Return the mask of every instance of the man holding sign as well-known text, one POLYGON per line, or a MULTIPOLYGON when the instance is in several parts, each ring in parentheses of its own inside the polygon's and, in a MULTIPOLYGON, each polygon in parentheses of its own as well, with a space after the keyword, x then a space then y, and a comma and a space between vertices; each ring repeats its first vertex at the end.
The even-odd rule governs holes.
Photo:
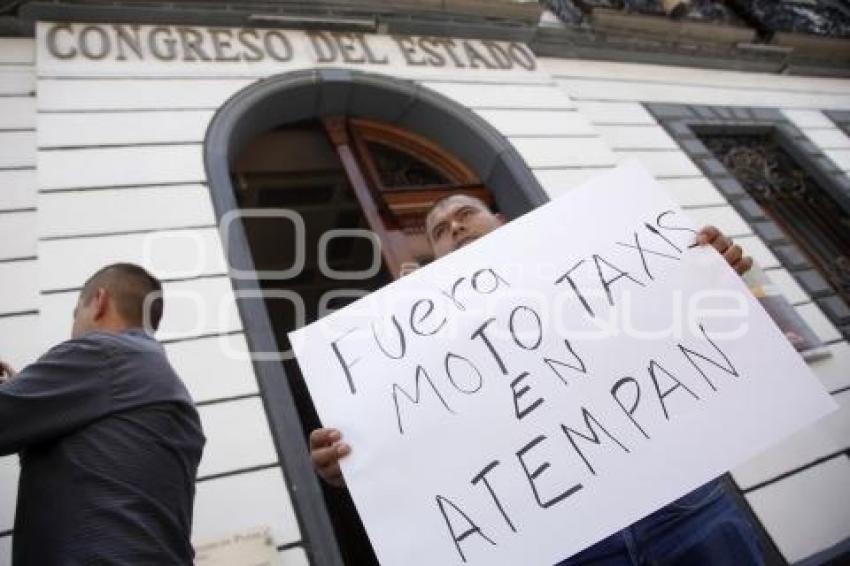
MULTIPOLYGON (((748 270, 753 261, 716 228, 691 229, 645 171, 634 165, 624 167, 524 216, 480 243, 475 241, 503 223, 477 200, 458 195, 438 202, 427 218, 427 232, 437 258, 468 247, 290 336, 320 414, 334 419, 358 448, 357 459, 345 458, 347 482, 382 563, 549 564, 575 554, 562 564, 763 564, 754 531, 717 480, 707 481, 832 408, 831 402, 802 375, 804 365, 738 282, 711 253, 688 248, 713 247, 739 275, 748 270), (748 308, 737 337, 725 327, 730 317, 695 307, 715 285, 748 308), (635 322, 664 322, 668 305, 672 332, 633 328, 635 322), (592 334, 607 314, 622 315, 608 335, 592 334), (746 342, 769 334, 770 361, 746 342), (547 263, 556 265, 557 277, 535 269, 547 263), (506 393, 512 419, 503 420, 506 393)), ((338 429, 319 429, 311 435, 311 457, 322 478, 334 485, 343 485, 338 461, 352 453, 338 429)))
MULTIPOLYGON (((560 564, 580 564, 609 561, 618 564, 630 564, 629 557, 641 556, 651 564, 677 557, 687 560, 687 564, 761 564, 761 559, 753 530, 719 481, 713 481, 633 525, 560 564), (655 530, 660 532, 661 541, 639 539, 634 533, 642 526, 641 535, 655 530), (646 555, 657 547, 663 547, 665 556, 646 555)), ((437 201, 426 217, 426 231, 436 259, 444 256, 493 231, 504 223, 502 215, 492 213, 480 199, 462 194, 455 194, 437 201)), ((314 430, 310 435, 311 457, 321 477, 332 486, 345 486, 338 460, 349 454, 351 449, 342 439, 341 432, 330 427, 314 430)), ((713 246, 740 276, 752 267, 752 259, 743 255, 742 249, 713 226, 706 226, 699 231, 694 244, 713 246)))

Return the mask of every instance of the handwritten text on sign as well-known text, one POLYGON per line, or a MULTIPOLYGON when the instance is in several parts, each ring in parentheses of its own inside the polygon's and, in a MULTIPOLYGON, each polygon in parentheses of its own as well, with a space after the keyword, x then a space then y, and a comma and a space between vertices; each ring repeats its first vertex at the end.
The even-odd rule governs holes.
POLYGON ((600 178, 291 336, 300 365, 324 424, 340 428, 354 451, 343 463, 345 478, 382 564, 554 564, 710 480, 833 408, 832 402, 739 279, 712 249, 690 248, 695 228, 639 165, 628 165, 600 178))

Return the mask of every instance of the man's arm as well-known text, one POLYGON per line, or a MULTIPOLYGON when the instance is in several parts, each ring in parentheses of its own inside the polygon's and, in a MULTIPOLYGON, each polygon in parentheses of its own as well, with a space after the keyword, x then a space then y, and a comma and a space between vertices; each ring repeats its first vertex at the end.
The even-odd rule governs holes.
POLYGON ((15 453, 29 445, 65 435, 107 414, 110 408, 110 394, 108 378, 104 373, 106 358, 101 345, 94 340, 85 337, 63 343, 53 348, 36 362, 25 368, 13 378, 0 384, 0 455, 15 453))

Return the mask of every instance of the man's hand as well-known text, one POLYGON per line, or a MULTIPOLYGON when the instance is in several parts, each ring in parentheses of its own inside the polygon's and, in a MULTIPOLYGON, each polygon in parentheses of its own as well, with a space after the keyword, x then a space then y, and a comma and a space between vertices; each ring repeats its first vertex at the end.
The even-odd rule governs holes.
POLYGON ((0 361, 0 383, 4 383, 15 377, 17 372, 7 363, 1 360, 0 361))
POLYGON ((716 227, 708 225, 699 230, 695 244, 702 245, 710 244, 722 255, 727 262, 739 275, 743 275, 752 267, 753 263, 752 257, 744 256, 741 246, 733 244, 732 240, 723 234, 716 227))
POLYGON ((349 445, 341 441, 342 435, 338 430, 329 428, 319 428, 310 433, 310 450, 312 462, 318 473, 328 484, 342 488, 345 484, 339 465, 339 459, 349 454, 351 450, 349 445))

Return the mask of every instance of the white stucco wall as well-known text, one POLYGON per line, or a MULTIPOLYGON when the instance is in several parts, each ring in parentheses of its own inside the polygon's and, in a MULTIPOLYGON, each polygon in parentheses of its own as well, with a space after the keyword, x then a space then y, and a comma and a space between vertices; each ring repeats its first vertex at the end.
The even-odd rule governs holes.
MULTIPOLYGON (((17 368, 34 358, 39 350, 37 337, 38 307, 38 287, 32 283, 37 279, 36 238, 36 190, 35 171, 36 157, 35 124, 36 119, 35 96, 34 40, 29 39, 0 39, 0 284, 2 288, 0 295, 0 354, 17 368)), ((0 457, 0 533, 11 530, 14 519, 14 507, 19 469, 17 456, 0 457)), ((0 540, 0 563, 8 562, 10 551, 10 536, 2 536, 0 540)))

